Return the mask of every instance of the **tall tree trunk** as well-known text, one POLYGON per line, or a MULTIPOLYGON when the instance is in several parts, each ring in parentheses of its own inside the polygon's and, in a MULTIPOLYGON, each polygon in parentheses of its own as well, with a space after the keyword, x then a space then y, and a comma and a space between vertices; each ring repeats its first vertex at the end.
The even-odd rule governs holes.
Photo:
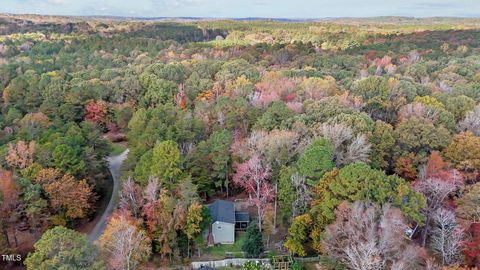
MULTIPOLYGON (((229 190, 228 189, 228 172, 229 171, 225 170, 225 186, 227 189, 227 199, 229 194, 228 193, 229 190)), ((225 164, 225 169, 229 168, 228 167, 228 164, 225 164)))
POLYGON ((257 188, 256 191, 257 206, 258 222, 259 223, 258 226, 261 233, 262 231, 262 213, 261 206, 262 208, 260 201, 261 203, 260 196, 260 181, 257 180, 256 183, 257 188))
POLYGON ((14 224, 13 233, 15 243, 15 247, 18 247, 17 232, 17 228, 14 224))
MULTIPOLYGON (((276 229, 277 227, 277 196, 275 195, 274 206, 274 211, 273 224, 273 228, 276 229)), ((275 185, 275 193, 276 195, 278 192, 278 183, 276 180, 275 185)))
POLYGON ((10 239, 9 238, 8 231, 6 225, 2 225, 2 232, 4 235, 6 240, 9 247, 11 247, 10 239))
POLYGON ((426 240, 428 235, 430 219, 430 215, 427 215, 426 222, 425 220, 425 225, 421 233, 421 246, 424 247, 426 246, 426 240))
POLYGON ((258 226, 261 233, 262 231, 262 222, 261 207, 259 206, 257 206, 258 222, 258 226))

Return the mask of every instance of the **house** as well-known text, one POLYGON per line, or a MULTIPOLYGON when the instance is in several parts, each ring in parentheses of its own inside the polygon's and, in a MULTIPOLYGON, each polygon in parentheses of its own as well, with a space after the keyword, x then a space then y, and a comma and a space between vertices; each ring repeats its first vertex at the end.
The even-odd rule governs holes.
POLYGON ((208 206, 212 220, 212 222, 207 242, 210 244, 233 244, 235 240, 235 231, 238 230, 245 230, 245 229, 250 221, 250 218, 248 212, 235 211, 235 207, 233 202, 229 201, 221 200, 217 200, 208 206))

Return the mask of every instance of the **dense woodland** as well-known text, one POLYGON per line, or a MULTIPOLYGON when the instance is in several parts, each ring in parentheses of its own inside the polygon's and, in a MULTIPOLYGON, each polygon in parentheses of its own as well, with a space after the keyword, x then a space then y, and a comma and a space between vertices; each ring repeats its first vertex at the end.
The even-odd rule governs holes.
MULTIPOLYGON (((323 269, 465 269, 480 266, 480 25, 479 19, 415 19, 403 18, 351 19, 314 22, 238 21, 141 22, 103 19, 1 15, 0 20, 0 200, 0 254, 30 253, 24 262, 27 269, 95 269, 138 269, 146 265, 180 266, 209 253, 203 232, 211 225, 206 203, 215 199, 247 198, 255 213, 243 249, 248 257, 267 256, 264 252, 307 257, 320 256, 323 269), (100 202, 109 194, 110 179, 106 158, 128 147, 129 155, 122 168, 122 184, 118 206, 100 240, 92 245, 78 229, 98 216, 100 202), (20 246, 16 235, 26 230, 36 242, 34 246, 20 246)), ((305 267, 294 263, 296 270, 305 267)))

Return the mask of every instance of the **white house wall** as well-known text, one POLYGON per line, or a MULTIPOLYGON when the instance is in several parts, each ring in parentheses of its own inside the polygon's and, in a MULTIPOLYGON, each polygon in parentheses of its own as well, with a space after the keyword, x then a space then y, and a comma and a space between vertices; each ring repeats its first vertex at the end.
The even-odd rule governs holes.
POLYGON ((214 239, 214 243, 217 244, 217 243, 224 244, 233 244, 235 240, 235 228, 234 224, 222 222, 214 222, 212 225, 212 234, 214 239))

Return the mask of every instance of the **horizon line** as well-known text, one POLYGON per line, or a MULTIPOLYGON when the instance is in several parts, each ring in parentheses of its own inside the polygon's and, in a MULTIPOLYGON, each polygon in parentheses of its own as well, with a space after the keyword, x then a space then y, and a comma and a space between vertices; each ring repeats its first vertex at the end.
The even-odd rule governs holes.
POLYGON ((180 19, 203 20, 280 20, 303 21, 338 19, 367 19, 390 18, 413 19, 480 19, 480 15, 450 16, 419 16, 397 15, 364 16, 341 16, 319 17, 260 17, 262 16, 230 17, 186 16, 137 16, 115 15, 73 15, 51 14, 29 13, 19 13, 1 12, 0 10, 0 16, 43 16, 60 17, 83 18, 110 18, 150 20, 161 19, 180 19))

